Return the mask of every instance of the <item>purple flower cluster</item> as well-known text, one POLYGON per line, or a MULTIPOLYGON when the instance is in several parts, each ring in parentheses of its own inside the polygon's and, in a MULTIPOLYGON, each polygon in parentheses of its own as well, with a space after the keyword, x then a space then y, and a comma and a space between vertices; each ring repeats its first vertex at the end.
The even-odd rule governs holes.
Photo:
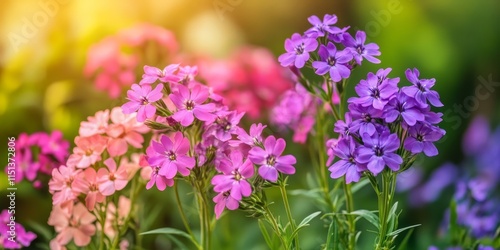
POLYGON ((351 71, 355 65, 361 65, 362 61, 366 60, 372 63, 381 63, 376 57, 381 55, 378 44, 372 43, 366 44, 366 33, 362 31, 357 31, 355 38, 347 32, 349 27, 340 28, 334 25, 337 23, 337 16, 326 14, 322 20, 316 16, 309 17, 308 20, 312 26, 303 35, 296 33, 292 35, 292 37, 285 40, 285 45, 286 53, 282 54, 278 59, 282 66, 287 67, 293 67, 300 69, 305 66, 312 67, 318 75, 324 75, 328 74, 330 79, 334 82, 338 82, 349 77, 351 71))
POLYGON ((163 190, 168 186, 174 185, 174 178, 178 177, 201 182, 207 178, 211 178, 211 183, 216 194, 214 198, 216 216, 218 219, 225 208, 232 210, 238 209, 242 199, 251 195, 253 190, 251 178, 259 178, 271 182, 276 182, 281 174, 294 174, 296 159, 291 155, 283 155, 286 143, 283 139, 272 136, 265 138, 261 135, 266 126, 259 124, 253 124, 248 133, 239 125, 244 113, 231 110, 223 104, 221 97, 214 94, 211 89, 195 80, 196 67, 171 65, 162 70, 147 66, 140 85, 133 85, 129 93, 129 101, 122 106, 124 113, 138 112, 137 121, 144 121, 156 134, 146 152, 145 159, 152 170, 150 180, 145 188, 149 189, 155 185, 159 190, 163 190), (253 175, 257 170, 258 176, 253 175), (158 81, 156 87, 152 86, 158 81))
POLYGON ((359 181, 364 171, 368 171, 375 176, 383 171, 386 165, 392 171, 406 170, 407 164, 418 154, 423 153, 428 156, 434 156, 438 154, 435 144, 446 132, 437 126, 441 119, 442 114, 431 111, 430 105, 437 106, 443 106, 439 101, 439 95, 429 88, 434 84, 435 79, 418 79, 419 73, 417 69, 407 70, 405 75, 412 85, 398 88, 399 78, 388 78, 391 68, 378 70, 375 74, 370 72, 365 79, 360 81, 355 89, 358 96, 350 98, 345 120, 340 120, 335 123, 334 131, 339 134, 338 143, 330 145, 328 152, 330 159, 336 156, 341 159, 329 167, 332 178, 338 178, 345 175, 347 183, 359 181))
MULTIPOLYGON (((54 131, 50 134, 43 132, 38 132, 30 135, 23 133, 19 135, 15 142, 15 154, 14 159, 16 164, 15 170, 15 182, 18 183, 25 179, 33 183, 34 187, 40 187, 42 176, 38 173, 45 175, 50 176, 53 169, 58 167, 64 164, 69 154, 69 142, 64 139, 60 131, 54 131)), ((5 172, 12 171, 8 166, 5 168, 5 172)))
POLYGON ((11 217, 14 216, 14 213, 9 213, 9 210, 5 209, 0 214, 0 248, 5 249, 20 249, 24 247, 28 247, 31 243, 37 236, 35 233, 26 231, 24 227, 20 224, 14 221, 14 222, 11 226, 11 217))

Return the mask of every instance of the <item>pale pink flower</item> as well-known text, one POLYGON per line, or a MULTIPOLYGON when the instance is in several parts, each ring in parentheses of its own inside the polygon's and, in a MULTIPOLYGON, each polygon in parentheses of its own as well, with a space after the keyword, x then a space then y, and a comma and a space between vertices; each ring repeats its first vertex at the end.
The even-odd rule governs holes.
POLYGON ((114 203, 109 203, 108 206, 107 211, 104 231, 106 235, 111 238, 114 238, 117 232, 117 228, 115 228, 115 224, 119 227, 124 225, 126 218, 131 211, 131 200, 124 196, 120 196, 118 202, 118 210, 114 203))
POLYGON ((100 188, 100 183, 98 182, 96 170, 92 168, 87 168, 76 177, 78 178, 74 181, 72 186, 74 190, 81 193, 86 194, 85 202, 88 210, 92 212, 95 207, 96 203, 100 203, 105 200, 105 196, 101 193, 100 188))
POLYGON ((73 150, 73 154, 69 158, 67 162, 67 166, 75 166, 78 168, 86 168, 93 164, 101 159, 101 155, 106 147, 107 143, 107 139, 100 135, 94 135, 90 137, 84 137, 78 136, 75 138, 75 142, 76 146, 73 150))
POLYGON ((95 116, 91 116, 87 117, 88 121, 85 121, 81 122, 79 130, 79 135, 85 137, 89 137, 96 134, 103 134, 105 133, 108 126, 109 118, 109 110, 105 109, 107 110, 96 112, 95 116))
POLYGON ((72 185, 76 177, 82 170, 77 170, 73 167, 61 166, 59 168, 53 169, 52 173, 52 177, 49 183, 49 191, 53 196, 53 205, 61 204, 61 203, 75 199, 78 194, 72 187, 72 185))
POLYGON ((116 191, 122 190, 126 186, 128 182, 128 175, 127 171, 125 167, 121 166, 117 169, 116 163, 112 157, 104 161, 104 163, 109 169, 104 168, 100 168, 97 173, 97 181, 99 188, 100 193, 105 196, 110 196, 116 191))
POLYGON ((136 120, 136 113, 128 114, 124 114, 120 107, 114 107, 111 112, 111 118, 112 124, 109 125, 106 130, 106 133, 109 137, 107 149, 111 157, 119 156, 125 154, 128 148, 129 144, 136 148, 141 148, 144 141, 142 134, 143 134, 149 131, 148 127, 141 123, 136 120))
POLYGON ((58 234, 55 239, 55 242, 51 240, 51 246, 57 247, 67 245, 72 239, 77 247, 82 247, 87 246, 91 240, 91 236, 95 235, 96 228, 93 223, 96 219, 94 215, 88 211, 82 203, 78 203, 71 209, 63 209, 59 206, 54 206, 49 218, 48 224, 54 226, 55 230, 58 234))

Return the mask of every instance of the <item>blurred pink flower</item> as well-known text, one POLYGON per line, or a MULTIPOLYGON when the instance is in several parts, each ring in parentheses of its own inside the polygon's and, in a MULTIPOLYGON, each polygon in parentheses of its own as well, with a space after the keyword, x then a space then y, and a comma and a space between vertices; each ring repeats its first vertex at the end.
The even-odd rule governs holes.
POLYGON ((94 164, 101 159, 101 155, 107 145, 107 139, 100 135, 95 135, 88 137, 76 136, 75 141, 76 146, 73 150, 73 154, 69 158, 67 162, 67 166, 74 166, 78 168, 86 168, 94 164))
POLYGON ((287 75, 287 71, 278 64, 276 58, 267 50, 262 48, 244 47, 235 52, 228 60, 221 60, 201 59, 199 70, 199 75, 207 81, 207 85, 213 88, 215 92, 224 96, 226 104, 230 107, 240 111, 245 111, 252 118, 262 117, 263 110, 270 109, 281 94, 288 89, 293 87, 292 77, 287 75))
POLYGON ((109 113, 110 113, 108 109, 105 110, 96 112, 95 116, 90 116, 88 117, 88 121, 85 121, 81 122, 79 130, 79 134, 82 136, 87 137, 97 134, 104 134, 108 126, 109 118, 109 113))
POLYGON ((49 191, 53 196, 53 205, 57 205, 75 199, 78 193, 72 188, 73 183, 76 177, 81 171, 71 167, 64 166, 60 166, 59 168, 53 169, 52 173, 52 177, 49 182, 49 191))
POLYGON ((104 227, 104 231, 106 235, 112 239, 114 238, 117 232, 115 226, 115 225, 119 227, 124 225, 125 220, 131 210, 131 200, 124 196, 120 196, 118 202, 118 210, 114 203, 109 202, 106 215, 106 219, 104 227))
POLYGON ((93 222, 97 219, 94 215, 88 211, 82 203, 77 203, 73 208, 67 209, 63 209, 59 206, 54 206, 49 218, 48 224, 54 226, 56 231, 58 234, 54 240, 52 241, 50 245, 56 248, 65 249, 61 247, 66 245, 73 239, 76 246, 81 247, 87 246, 91 240, 91 236, 95 235, 96 228, 93 222))
POLYGON ((116 191, 123 189, 128 183, 128 175, 127 171, 125 167, 121 166, 117 169, 116 163, 113 158, 110 158, 104 161, 104 163, 108 168, 100 168, 97 173, 97 181, 99 188, 100 193, 106 196, 110 196, 116 191))
POLYGON ((105 196, 101 192, 101 185, 98 181, 96 170, 92 168, 88 168, 79 174, 73 183, 72 186, 74 190, 80 193, 86 194, 85 200, 86 206, 89 211, 93 211, 96 203, 100 203, 105 200, 105 196))
POLYGON ((128 144, 136 148, 141 148, 144 141, 142 134, 143 134, 150 130, 143 123, 137 122, 135 113, 131 114, 124 114, 120 107, 114 107, 111 112, 111 120, 113 123, 108 126, 106 130, 106 133, 109 137, 107 149, 111 157, 123 155, 125 154, 128 148, 128 144))

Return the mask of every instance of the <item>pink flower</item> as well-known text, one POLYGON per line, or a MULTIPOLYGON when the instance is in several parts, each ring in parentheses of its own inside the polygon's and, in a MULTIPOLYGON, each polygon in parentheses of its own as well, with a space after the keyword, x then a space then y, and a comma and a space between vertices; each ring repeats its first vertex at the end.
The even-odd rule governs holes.
POLYGON ((183 136, 181 132, 176 132, 173 141, 163 134, 160 138, 160 143, 152 141, 153 148, 155 152, 153 155, 148 154, 149 158, 148 161, 151 166, 161 166, 158 174, 167 178, 168 179, 174 178, 178 171, 183 176, 189 175, 190 171, 195 165, 195 160, 187 155, 190 148, 189 140, 183 136))
POLYGON ((136 114, 124 114, 121 108, 117 107, 112 109, 111 114, 111 121, 114 123, 107 126, 106 133, 109 137, 107 149, 111 157, 119 156, 125 154, 128 148, 128 144, 136 148, 141 148, 144 141, 143 137, 141 134, 145 133, 150 129, 142 123, 139 123, 136 119, 136 114))
POLYGON ((236 210, 239 206, 239 202, 231 196, 229 192, 222 192, 224 193, 220 193, 213 198, 213 200, 216 204, 214 209, 216 215, 216 219, 219 219, 223 211, 226 207, 230 210, 236 210))
POLYGON ((292 155, 281 155, 285 148, 286 144, 285 140, 281 138, 277 139, 273 136, 269 136, 264 142, 264 148, 256 147, 252 148, 249 152, 249 157, 251 161, 255 164, 261 165, 258 171, 260 176, 264 179, 272 182, 276 182, 278 178, 278 172, 281 172, 285 174, 295 174, 295 169, 292 165, 296 163, 296 158, 292 155))
POLYGON ((177 83, 181 78, 176 75, 175 72, 179 68, 179 64, 173 64, 166 66, 163 70, 150 66, 144 66, 144 72, 145 72, 142 76, 142 80, 140 81, 139 85, 151 84, 159 80, 164 83, 170 82, 177 83))
POLYGON ((48 224, 54 226, 57 233, 56 240, 51 242, 51 246, 63 246, 68 244, 73 239, 76 246, 81 247, 87 246, 91 240, 91 236, 95 235, 96 228, 93 223, 96 219, 94 215, 89 212, 82 203, 77 203, 74 207, 67 209, 63 209, 59 206, 54 206, 49 218, 48 224))
POLYGON ((104 231, 106 235, 112 239, 114 238, 117 232, 117 228, 114 227, 117 226, 119 227, 124 225, 125 220, 131 210, 131 200, 124 196, 120 196, 118 202, 118 210, 114 203, 110 202, 107 209, 105 225, 104 231))
POLYGON ((86 206, 89 211, 93 211, 96 203, 100 203, 105 200, 105 196, 101 192, 101 186, 98 180, 96 170, 92 168, 87 168, 76 177, 78 178, 74 181, 72 186, 74 190, 81 193, 86 194, 85 202, 86 206))
POLYGON ((162 89, 163 91, 163 84, 158 84, 153 91, 151 85, 142 85, 132 84, 132 89, 127 91, 127 96, 130 101, 122 105, 123 113, 128 114, 138 111, 137 117, 137 121, 144 122, 145 120, 154 116, 156 111, 156 107, 151 103, 153 103, 161 99, 163 96, 162 89))
POLYGON ((182 126, 188 126, 192 124, 194 120, 194 117, 202 121, 211 121, 216 117, 211 113, 215 111, 215 105, 212 103, 202 104, 207 100, 209 95, 209 91, 206 87, 199 84, 196 84, 190 89, 182 85, 177 85, 178 91, 171 94, 169 96, 172 101, 178 109, 176 113, 174 113, 172 117, 177 121, 181 123, 182 126))
POLYGON ((79 131, 80 136, 89 137, 96 134, 103 134, 105 133, 108 126, 109 116, 109 110, 103 110, 105 111, 100 111, 96 112, 95 116, 91 116, 87 117, 88 121, 85 121, 81 122, 80 126, 79 131))
POLYGON ((97 173, 97 180, 99 188, 100 193, 105 196, 110 196, 116 191, 122 190, 128 183, 128 174, 124 166, 120 166, 117 171, 116 163, 112 157, 104 161, 104 163, 109 169, 104 168, 100 168, 97 173))
POLYGON ((78 194, 72 187, 74 181, 76 177, 82 170, 77 170, 73 167, 60 166, 59 168, 53 169, 52 173, 52 177, 48 184, 50 193, 53 195, 53 205, 57 205, 69 201, 74 200, 78 194))
POLYGON ((73 154, 69 158, 67 162, 67 166, 75 166, 78 168, 86 168, 94 164, 101 159, 101 155, 105 148, 107 144, 107 139, 100 135, 94 135, 90 137, 84 137, 78 136, 75 138, 75 142, 76 146, 73 150, 73 154))
POLYGON ((244 143, 250 146, 254 146, 262 143, 262 132, 267 126, 260 123, 258 124, 252 124, 249 131, 248 135, 245 130, 241 128, 238 128, 237 135, 238 135, 238 139, 242 141, 244 143))
POLYGON ((153 166, 152 169, 151 176, 149 181, 146 186, 146 189, 150 190, 149 189, 156 184, 158 190, 162 191, 166 189, 166 186, 170 186, 169 187, 173 186, 174 182, 175 181, 171 178, 167 178, 159 173, 161 168, 158 166, 153 166))
POLYGON ((221 161, 221 163, 217 166, 218 170, 222 172, 222 174, 216 175, 212 178, 211 182, 214 187, 214 192, 230 192, 230 196, 238 201, 242 199, 243 196, 247 197, 251 195, 252 191, 251 186, 247 180, 253 176, 254 172, 254 167, 252 163, 249 159, 243 160, 243 154, 238 151, 232 151, 230 154, 230 159, 226 159, 221 161))

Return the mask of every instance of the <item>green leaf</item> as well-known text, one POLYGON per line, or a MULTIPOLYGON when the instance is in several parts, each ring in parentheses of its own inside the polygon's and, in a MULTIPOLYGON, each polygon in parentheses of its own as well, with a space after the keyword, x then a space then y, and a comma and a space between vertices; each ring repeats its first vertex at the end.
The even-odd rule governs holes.
POLYGON ((167 228, 160 228, 145 232, 139 234, 141 235, 154 234, 158 234, 175 235, 181 236, 186 238, 190 240, 193 244, 198 245, 194 240, 189 234, 185 232, 174 228, 170 228, 166 227, 167 228))
POLYGON ((457 218, 456 201, 454 200, 452 200, 450 206, 450 229, 452 245, 458 243, 459 233, 459 228, 457 222, 457 218))
POLYGON ((28 224, 36 233, 37 235, 41 235, 42 237, 48 241, 49 241, 53 238, 51 230, 46 226, 40 224, 34 221, 29 221, 28 224))
POLYGON ((336 225, 336 221, 334 220, 332 220, 329 227, 327 237, 326 248, 324 249, 329 250, 336 250, 338 246, 339 242, 338 237, 338 228, 336 225))
POLYGON ((306 223, 308 223, 313 219, 319 215, 320 213, 321 215, 321 211, 316 211, 318 212, 315 212, 309 215, 303 219, 301 223, 299 223, 298 227, 297 225, 297 230, 302 227, 303 227, 310 225, 306 223))
POLYGON ((403 250, 407 249, 407 244, 410 237, 414 230, 413 231, 413 227, 406 235, 402 241, 399 247, 398 246, 398 250, 403 250))
POLYGON ((349 213, 352 215, 356 215, 360 216, 364 218, 378 229, 380 228, 379 222, 379 218, 378 217, 374 212, 366 210, 359 210, 349 213))
POLYGON ((398 202, 395 202, 391 209, 390 208, 389 216, 387 222, 391 221, 392 217, 394 217, 396 213, 397 205, 398 207, 398 202))
POLYGON ((369 180, 365 178, 365 179, 362 180, 352 185, 351 190, 352 194, 354 194, 369 183, 369 180))
POLYGON ((413 225, 399 229, 392 232, 386 235, 389 237, 397 235, 402 232, 406 230, 420 226, 422 224, 415 224, 417 225, 413 225))
POLYGON ((186 245, 179 240, 174 237, 175 236, 170 235, 166 235, 166 237, 179 247, 181 249, 189 249, 186 245))
POLYGON ((258 222, 259 227, 266 242, 266 243, 270 249, 273 249, 273 242, 270 237, 265 225, 263 221, 259 219, 258 222))

